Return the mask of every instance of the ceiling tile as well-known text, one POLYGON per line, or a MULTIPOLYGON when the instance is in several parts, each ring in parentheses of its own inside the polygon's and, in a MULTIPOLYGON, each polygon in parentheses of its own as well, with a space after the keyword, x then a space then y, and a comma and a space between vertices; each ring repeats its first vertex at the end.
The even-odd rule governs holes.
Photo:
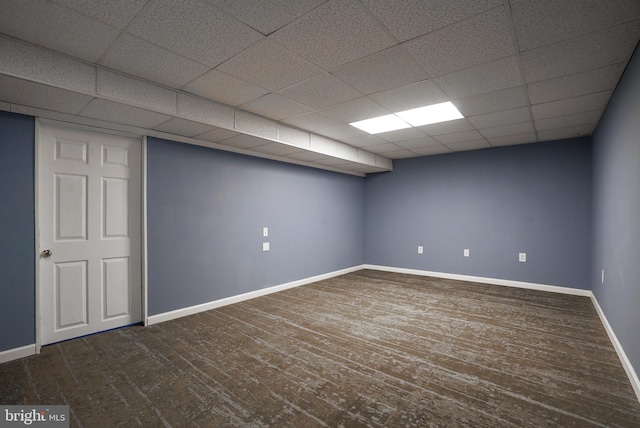
POLYGON ((388 142, 374 135, 366 134, 368 133, 363 133, 364 135, 345 136, 341 138, 341 141, 356 147, 363 147, 365 148, 370 145, 383 144, 388 142))
POLYGON ((300 82, 320 73, 322 70, 301 57, 269 40, 262 40, 220 65, 217 69, 228 74, 266 89, 276 91, 300 82))
POLYGON ((186 94, 182 93, 178 93, 177 102, 177 110, 178 116, 195 121, 229 129, 234 129, 235 111, 232 107, 186 94))
POLYGON ((70 8, 71 8, 84 15, 97 19, 102 22, 111 25, 120 29, 124 29, 133 19, 147 2, 147 0, 111 0, 107 1, 101 0, 53 0, 70 8))
POLYGON ((565 75, 572 74, 617 63, 625 62, 636 45, 640 36, 640 20, 632 23, 618 26, 601 31, 521 53, 521 57, 525 75, 528 83, 551 79, 565 75))
POLYGON ((283 122, 310 131, 337 126, 343 124, 343 122, 332 119, 325 116, 318 112, 312 112, 310 113, 304 114, 283 120, 283 122))
POLYGON ((443 145, 438 144, 433 146, 423 147, 410 150, 420 156, 436 155, 441 154, 451 153, 453 151, 447 147, 443 145))
POLYGON ((275 121, 241 110, 236 110, 235 115, 235 122, 234 129, 241 132, 269 139, 277 139, 277 124, 275 121))
POLYGON ((427 2, 420 0, 362 0, 363 4, 386 26, 393 35, 401 41, 406 41, 477 14, 481 13, 491 8, 502 5, 502 0, 431 0, 427 2))
POLYGON ((253 148, 271 143, 271 141, 265 140, 261 138, 249 135, 243 134, 239 134, 237 135, 220 141, 221 144, 227 145, 233 147, 244 149, 253 149, 253 148))
POLYGON ((175 117, 154 128, 159 131, 184 136, 191 137, 211 131, 214 127, 212 126, 175 117))
POLYGON ((331 73, 357 90, 365 94, 371 94, 406 85, 427 79, 427 75, 422 69, 400 45, 385 50, 357 60, 334 69, 331 73))
POLYGON ((469 141, 447 144, 448 148, 455 152, 463 151, 476 150, 481 149, 490 148, 491 146, 486 140, 483 139, 479 140, 469 141))
POLYGON ((343 141, 342 140, 346 138, 356 138, 365 137, 369 134, 348 124, 344 124, 334 127, 321 129, 314 131, 318 134, 334 139, 343 141))
POLYGON ((385 151, 384 156, 390 159, 402 159, 418 157, 421 155, 412 151, 406 150, 398 150, 396 151, 390 152, 386 152, 385 151))
POLYGON ((524 51, 586 34, 634 20, 640 19, 640 3, 636 0, 565 0, 559 1, 537 0, 520 0, 511 2, 511 9, 520 51, 524 51))
POLYGON ((538 132, 538 139, 540 142, 558 140, 578 137, 582 136, 591 135, 595 127, 595 124, 589 124, 585 125, 580 125, 572 127, 549 130, 541 131, 538 132))
POLYGON ((206 73, 187 84, 182 88, 186 91, 214 100, 233 106, 236 106, 260 97, 268 93, 269 91, 233 77, 214 69, 206 73))
POLYGON ((523 134, 509 135, 497 137, 488 138, 488 140, 492 146, 503 146, 524 144, 533 143, 537 142, 536 134, 533 132, 528 132, 523 134))
POLYGON ((469 117, 469 121, 477 128, 487 128, 523 122, 527 121, 531 119, 529 109, 528 107, 522 107, 513 109, 469 117))
POLYGON ((314 109, 319 109, 351 99, 361 96, 361 94, 354 90, 344 83, 335 77, 327 73, 323 73, 308 80, 284 89, 279 92, 281 95, 314 109))
POLYGON ((407 149, 412 150, 432 146, 440 146, 439 142, 432 138, 427 136, 423 136, 425 137, 421 138, 410 140, 399 141, 395 143, 398 146, 407 149))
POLYGON ((451 98, 460 98, 494 91, 507 88, 518 86, 522 84, 517 60, 515 56, 511 56, 488 63, 472 67, 436 78, 435 81, 451 98))
POLYGON ((553 79, 528 84, 528 91, 532 104, 537 104, 594 93, 606 90, 610 90, 614 89, 616 85, 623 68, 623 63, 618 63, 612 65, 590 70, 584 72, 568 75, 553 79))
POLYGON ((157 0, 156 5, 145 13, 128 31, 136 35, 201 63, 214 67, 263 38, 261 34, 217 9, 210 4, 195 0, 157 0))
POLYGON ((96 62, 119 34, 118 30, 97 20, 86 16, 58 4, 43 0, 32 0, 30 1, 4 1, 0 15, 0 32, 75 57, 91 62, 96 62))
POLYGON ((209 70, 207 66, 197 63, 163 48, 131 35, 126 34, 116 40, 100 63, 108 67, 155 82, 172 87, 177 88, 201 75, 209 70))
POLYGON ((535 127, 538 132, 555 129, 566 128, 582 125, 597 124, 602 114, 602 110, 585 112, 549 118, 535 121, 535 127))
POLYGON ((251 148, 252 151, 274 155, 281 156, 289 154, 296 153, 304 151, 304 149, 297 147, 279 143, 274 142, 251 148))
POLYGON ((11 77, 4 75, 0 75, 0 99, 11 103, 71 114, 78 114, 93 98, 89 96, 29 81, 11 77))
POLYGON ((84 108, 80 114, 82 116, 116 123, 152 129, 171 118, 171 116, 142 109, 107 100, 99 99, 94 99, 84 108))
POLYGON ((376 134, 376 136, 386 141, 391 142, 396 142, 410 140, 420 139, 425 137, 425 133, 418 128, 412 127, 410 128, 400 129, 395 131, 385 132, 376 134))
POLYGON ((528 102, 524 87, 519 86, 517 87, 509 88, 492 92, 454 100, 453 103, 465 117, 475 116, 510 109, 527 106, 528 102))
POLYGON ((389 90, 369 96, 369 98, 393 112, 397 112, 451 100, 433 81, 424 81, 413 84, 404 86, 389 90))
POLYGON ((237 132, 222 128, 215 128, 214 130, 198 135, 197 138, 203 140, 211 142, 219 142, 232 137, 239 135, 239 133, 237 132))
POLYGON ((473 131, 457 132, 458 133, 440 135, 433 138, 443 144, 449 145, 458 143, 482 140, 483 136, 476 130, 471 130, 473 131))
POLYGON ((473 125, 466 119, 458 119, 444 122, 427 125, 418 127, 419 130, 430 136, 434 136, 474 130, 473 125))
POLYGON ((604 110, 611 94, 610 90, 598 93, 540 104, 532 105, 533 118, 537 120, 589 111, 600 110, 604 110))
POLYGON ((513 124, 483 129, 480 129, 480 133, 487 138, 502 137, 500 136, 515 135, 529 133, 534 131, 532 123, 529 121, 517 124, 513 124))
POLYGON ((267 35, 273 32, 292 21, 300 17, 327 1, 325 0, 270 0, 266 2, 263 0, 246 0, 242 1, 232 0, 208 0, 213 4, 253 28, 261 32, 262 34, 267 35))
POLYGON ((514 41, 504 7, 500 7, 430 33, 422 37, 415 39, 404 44, 407 50, 426 71, 430 77, 436 77, 466 68, 516 54, 514 41))
POLYGON ((272 93, 270 93, 261 97, 239 106, 240 108, 275 120, 280 120, 312 111, 310 108, 306 107, 280 95, 272 93))
POLYGON ((102 96, 131 105, 135 105, 141 107, 154 111, 170 114, 175 114, 177 101, 176 92, 144 81, 128 77, 124 75, 115 73, 102 69, 98 69, 97 78, 97 93, 102 96))
POLYGON ((333 119, 348 123, 380 116, 387 115, 391 113, 389 110, 385 109, 367 97, 362 97, 336 104, 320 110, 321 113, 333 119))
POLYGON ((396 41, 389 35, 385 28, 364 9, 359 2, 344 0, 333 0, 328 2, 269 36, 275 41, 324 69, 328 70, 389 47, 395 45, 396 41))
POLYGON ((293 128, 292 128, 282 124, 278 124, 278 140, 285 142, 289 144, 305 148, 310 148, 310 133, 293 128))
POLYGON ((405 150, 403 148, 392 143, 383 143, 385 144, 371 145, 366 147, 366 150, 373 153, 383 154, 389 152, 393 152, 401 150, 405 150))

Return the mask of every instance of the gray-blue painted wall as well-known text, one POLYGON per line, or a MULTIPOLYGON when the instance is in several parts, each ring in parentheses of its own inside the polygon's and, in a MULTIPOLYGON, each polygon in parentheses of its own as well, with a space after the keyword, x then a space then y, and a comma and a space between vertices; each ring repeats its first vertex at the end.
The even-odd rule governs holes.
POLYGON ((151 315, 215 300, 271 286, 363 264, 364 178, 352 176, 157 139, 148 138, 148 249, 149 271, 149 311, 151 315), (270 252, 262 252, 262 242, 270 242, 270 252), (262 227, 269 227, 269 238, 262 238, 262 227))
POLYGON ((637 49, 611 99, 594 135, 594 232, 592 290, 636 372, 640 374, 640 51, 637 49), (604 285, 601 281, 601 269, 605 270, 604 285))
POLYGON ((579 139, 450 154, 394 161, 394 172, 371 175, 366 178, 365 241, 365 260, 370 264, 529 282, 585 289, 590 288, 591 208, 591 139, 579 139), (518 262, 518 252, 527 252, 527 263, 518 262), (470 258, 463 257, 463 249, 470 249, 470 258), (417 254, 418 245, 424 246, 424 255, 417 254))
POLYGON ((35 343, 35 277, 34 186, 34 118, 0 111, 0 202, 0 269, 0 351, 26 346, 35 343))

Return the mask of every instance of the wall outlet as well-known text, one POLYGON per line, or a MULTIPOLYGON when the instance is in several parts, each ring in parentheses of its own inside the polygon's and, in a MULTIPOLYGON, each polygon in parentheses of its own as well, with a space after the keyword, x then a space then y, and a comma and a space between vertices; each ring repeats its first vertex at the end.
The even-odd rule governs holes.
POLYGON ((423 254, 424 251, 423 246, 418 246, 418 254, 423 254))
POLYGON ((262 247, 263 252, 266 252, 270 250, 270 243, 268 242, 263 242, 262 247))
POLYGON ((602 269, 601 274, 601 283, 604 284, 605 277, 605 273, 604 269, 602 269))
POLYGON ((526 253, 519 253, 519 262, 526 262, 526 253))
POLYGON ((269 235, 268 227, 263 227, 263 237, 268 237, 269 235))
POLYGON ((464 257, 470 257, 470 254, 469 249, 464 249, 464 257))

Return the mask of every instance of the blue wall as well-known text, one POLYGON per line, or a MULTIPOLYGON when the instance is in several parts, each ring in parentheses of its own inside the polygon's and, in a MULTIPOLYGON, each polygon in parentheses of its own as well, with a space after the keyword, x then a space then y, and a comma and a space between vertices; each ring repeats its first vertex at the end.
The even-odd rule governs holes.
POLYGON ((590 288, 591 208, 591 142, 586 138, 580 139, 473 151, 394 161, 394 172, 371 175, 366 178, 365 259, 371 264, 529 282, 586 289, 590 288), (527 263, 518 263, 518 252, 527 252, 527 263), (424 255, 417 254, 418 245, 424 245, 424 255), (470 249, 470 258, 463 257, 464 248, 470 249))
POLYGON ((150 315, 207 302, 291 281, 363 264, 364 178, 357 177, 162 140, 148 138, 148 250, 149 272, 149 311, 150 315), (270 252, 262 252, 262 241, 270 241, 270 252), (269 238, 262 239, 262 227, 269 227, 269 238))
POLYGON ((594 232, 592 289, 599 303, 637 373, 640 369, 640 51, 636 50, 594 134, 594 232), (601 269, 605 269, 605 282, 601 282, 601 269))
POLYGON ((34 118, 0 111, 0 202, 0 269, 0 351, 21 347, 35 343, 35 271, 34 192, 34 118))

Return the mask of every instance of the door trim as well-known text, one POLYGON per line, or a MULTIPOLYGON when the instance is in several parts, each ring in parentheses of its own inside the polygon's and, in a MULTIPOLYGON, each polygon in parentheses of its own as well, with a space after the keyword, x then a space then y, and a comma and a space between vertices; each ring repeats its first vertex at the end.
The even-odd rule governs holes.
POLYGON ((39 218, 40 213, 38 203, 40 194, 39 183, 39 160, 38 155, 40 147, 40 126, 45 125, 64 127, 92 132, 137 139, 141 142, 140 175, 140 232, 141 294, 141 312, 142 322, 147 326, 147 235, 146 227, 147 223, 146 198, 146 154, 146 136, 127 132, 79 124, 36 117, 34 137, 34 201, 35 259, 35 308, 35 353, 40 354, 42 346, 42 338, 41 285, 39 271, 41 246, 40 241, 39 218))

